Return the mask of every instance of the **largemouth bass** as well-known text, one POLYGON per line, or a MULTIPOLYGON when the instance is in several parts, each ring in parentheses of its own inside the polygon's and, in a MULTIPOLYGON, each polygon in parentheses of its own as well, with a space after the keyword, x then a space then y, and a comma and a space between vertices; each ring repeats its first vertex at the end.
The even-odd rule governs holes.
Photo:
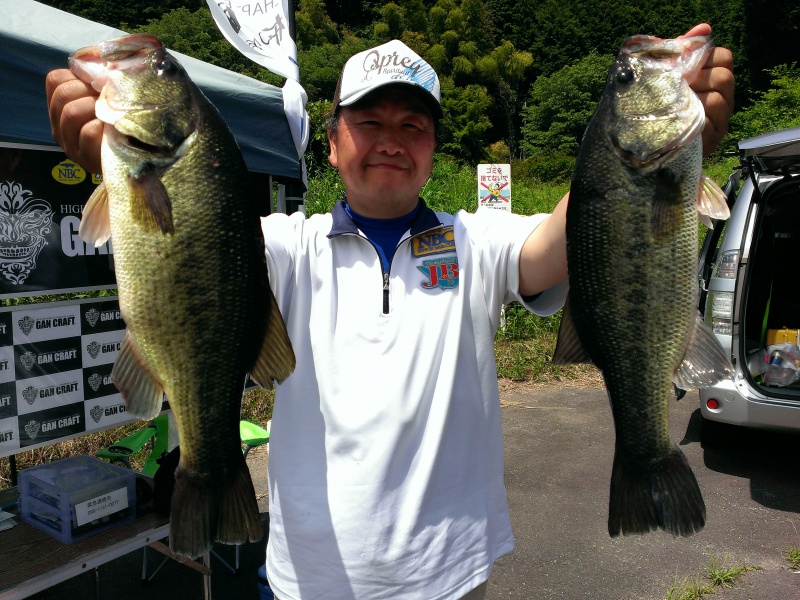
POLYGON ((111 375, 133 417, 151 418, 160 411, 164 393, 174 414, 180 441, 180 456, 171 508, 170 546, 174 552, 197 558, 216 541, 231 544, 261 539, 262 531, 253 485, 240 447, 239 426, 242 394, 247 373, 264 386, 286 378, 294 368, 294 354, 269 285, 263 238, 256 203, 247 188, 247 170, 237 145, 224 120, 157 38, 147 35, 131 35, 78 50, 68 59, 73 72, 100 92, 95 113, 104 123, 102 158, 103 181, 85 207, 79 233, 83 239, 99 245, 112 236, 120 306, 127 330, 111 375))
POLYGON ((661 528, 675 535, 688 536, 704 527, 706 510, 699 487, 685 456, 669 436, 668 403, 674 396, 673 382, 683 389, 703 388, 732 375, 732 368, 716 338, 704 324, 696 308, 696 269, 699 215, 726 219, 730 214, 721 188, 701 174, 704 109, 689 85, 714 47, 707 37, 666 40, 639 35, 626 40, 609 72, 606 88, 582 141, 571 185, 566 230, 570 290, 559 333, 553 362, 561 364, 591 360, 602 370, 617 430, 611 482, 608 527, 610 535, 642 533, 661 528))

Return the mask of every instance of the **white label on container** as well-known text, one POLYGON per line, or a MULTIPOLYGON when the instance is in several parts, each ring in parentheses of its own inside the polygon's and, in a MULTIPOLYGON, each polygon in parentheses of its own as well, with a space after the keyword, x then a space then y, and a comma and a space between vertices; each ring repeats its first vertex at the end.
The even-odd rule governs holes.
POLYGON ((75 506, 77 526, 81 526, 124 509, 128 507, 128 499, 127 486, 119 489, 108 492, 102 495, 89 500, 78 503, 75 506))

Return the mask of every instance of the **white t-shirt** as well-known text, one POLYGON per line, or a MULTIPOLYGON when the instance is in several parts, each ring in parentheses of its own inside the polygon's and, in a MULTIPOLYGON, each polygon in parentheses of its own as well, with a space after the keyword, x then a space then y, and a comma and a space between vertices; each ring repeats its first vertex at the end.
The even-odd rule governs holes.
MULTIPOLYGON (((263 220, 271 282, 297 356, 297 370, 277 389, 271 430, 269 472, 270 516, 267 570, 271 587, 280 600, 336 599, 442 600, 459 598, 487 579, 495 559, 514 548, 503 475, 503 440, 493 342, 503 304, 517 299, 519 254, 525 239, 547 215, 525 217, 496 212, 448 215, 424 207, 400 243, 386 275, 374 246, 362 236, 339 203, 331 214, 311 216, 275 214, 263 220)), ((565 283, 544 292, 528 307, 539 315, 551 315, 563 305, 567 288, 565 283)))

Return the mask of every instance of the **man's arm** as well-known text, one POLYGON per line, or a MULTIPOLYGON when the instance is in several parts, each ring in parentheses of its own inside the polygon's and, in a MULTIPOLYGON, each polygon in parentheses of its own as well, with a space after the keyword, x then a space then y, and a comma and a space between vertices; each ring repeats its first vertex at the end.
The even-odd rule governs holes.
MULTIPOLYGON (((555 208, 552 214, 533 231, 525 243, 520 256, 519 291, 522 296, 531 296, 539 293, 567 278, 566 245, 566 211, 569 195, 567 193, 555 208)), ((704 156, 710 154, 728 131, 728 120, 733 111, 734 99, 733 57, 730 51, 724 48, 715 48, 700 73, 691 86, 697 94, 705 109, 706 121, 702 135, 704 156)), ((700 24, 691 29, 685 36, 710 35, 711 27, 706 24, 700 24)))

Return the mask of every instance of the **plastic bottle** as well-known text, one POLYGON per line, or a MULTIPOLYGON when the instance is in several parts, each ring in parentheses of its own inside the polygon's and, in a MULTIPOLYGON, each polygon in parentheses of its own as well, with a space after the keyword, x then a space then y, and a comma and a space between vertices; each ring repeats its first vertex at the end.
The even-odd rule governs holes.
POLYGON ((764 378, 764 382, 768 385, 783 387, 791 384, 798 378, 798 370, 794 363, 783 350, 775 349, 771 352, 769 363, 764 378))

